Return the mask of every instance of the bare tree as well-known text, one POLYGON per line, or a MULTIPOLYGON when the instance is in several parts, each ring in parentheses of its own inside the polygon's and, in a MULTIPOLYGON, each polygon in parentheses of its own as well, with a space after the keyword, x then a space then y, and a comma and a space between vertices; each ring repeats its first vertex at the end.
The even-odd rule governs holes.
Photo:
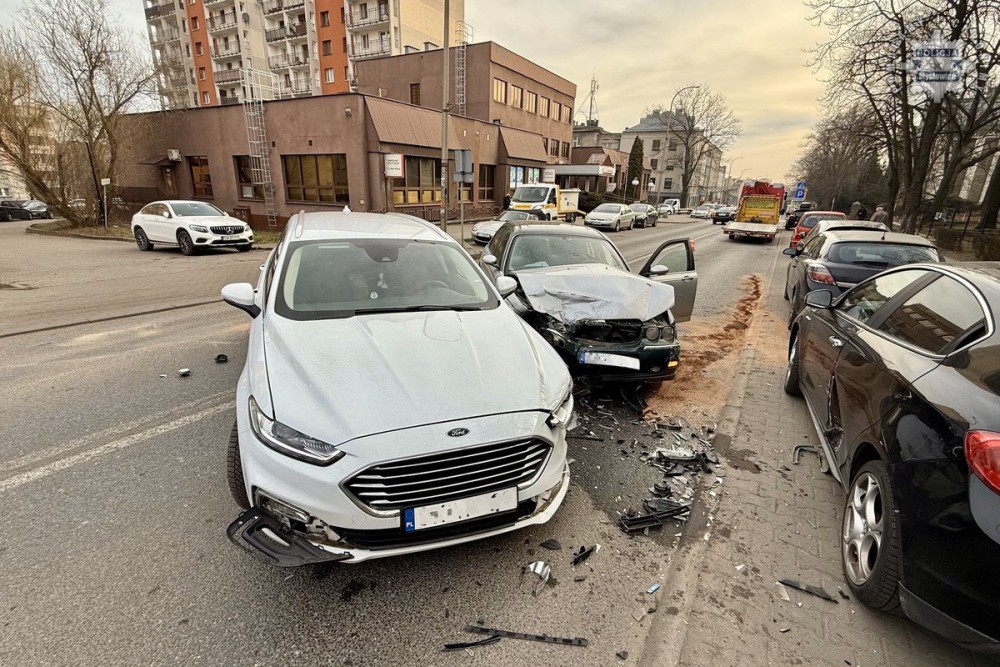
POLYGON ((1000 0, 807 0, 814 19, 830 30, 832 37, 815 50, 815 62, 832 72, 828 97, 831 106, 842 109, 862 103, 879 127, 888 172, 891 206, 898 203, 905 231, 913 231, 923 215, 933 211, 934 202, 925 201, 930 190, 936 190, 935 201, 947 195, 960 171, 984 157, 976 140, 984 128, 997 121, 998 101, 996 87, 996 57, 1000 50, 997 30, 1000 0), (913 70, 909 68, 914 42, 930 40, 937 33, 947 42, 958 42, 974 64, 963 73, 963 93, 949 93, 938 99, 916 90, 913 70))
POLYGON ((4 31, 0 48, 0 147, 23 174, 32 191, 65 214, 75 225, 93 221, 89 214, 103 210, 102 178, 115 178, 120 150, 119 122, 123 114, 133 111, 155 94, 158 73, 139 37, 122 29, 117 18, 110 13, 107 0, 30 0, 21 12, 15 29, 4 31), (68 200, 89 193, 96 204, 93 211, 73 209, 68 200), (84 184, 72 182, 82 171, 84 184), (38 164, 47 161, 44 169, 38 164))
POLYGON ((682 174, 681 203, 685 206, 693 182, 699 171, 704 169, 713 152, 725 152, 742 134, 742 123, 729 108, 723 95, 713 91, 707 86, 694 87, 688 86, 678 90, 675 96, 674 109, 655 107, 648 111, 648 119, 654 126, 659 125, 668 131, 668 144, 675 140, 681 150, 680 163, 682 174))

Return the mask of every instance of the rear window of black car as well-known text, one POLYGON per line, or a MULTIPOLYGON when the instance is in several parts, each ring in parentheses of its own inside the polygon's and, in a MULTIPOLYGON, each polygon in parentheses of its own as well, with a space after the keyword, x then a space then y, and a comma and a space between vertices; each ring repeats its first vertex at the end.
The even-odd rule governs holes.
POLYGON ((933 354, 944 354, 955 344, 964 345, 974 341, 986 334, 986 318, 978 300, 964 285, 953 279, 942 276, 915 294, 889 315, 878 328, 893 337, 933 354))
POLYGON ((854 265, 875 268, 890 268, 909 264, 927 262, 939 262, 939 256, 935 248, 925 246, 896 244, 884 242, 843 242, 834 244, 828 249, 827 260, 833 263, 854 265))

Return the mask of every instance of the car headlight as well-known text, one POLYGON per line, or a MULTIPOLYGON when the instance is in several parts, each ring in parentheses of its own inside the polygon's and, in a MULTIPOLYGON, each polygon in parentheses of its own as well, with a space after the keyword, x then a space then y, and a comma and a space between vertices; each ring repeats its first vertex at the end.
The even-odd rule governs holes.
POLYGON ((281 453, 306 462, 322 465, 328 465, 344 456, 344 452, 327 443, 304 434, 270 418, 260 409, 253 397, 249 398, 249 414, 251 427, 255 435, 267 446, 281 453))
POLYGON ((660 338, 661 332, 659 327, 655 326, 650 326, 645 329, 644 334, 645 339, 651 342, 655 342, 660 338))
POLYGON ((207 227, 200 225, 195 225, 193 224, 188 226, 192 231, 204 233, 208 233, 207 227))
POLYGON ((569 428, 573 419, 573 411, 574 403, 572 393, 572 383, 569 383, 560 398, 550 410, 550 416, 547 418, 546 422, 549 427, 554 429, 560 427, 569 428))

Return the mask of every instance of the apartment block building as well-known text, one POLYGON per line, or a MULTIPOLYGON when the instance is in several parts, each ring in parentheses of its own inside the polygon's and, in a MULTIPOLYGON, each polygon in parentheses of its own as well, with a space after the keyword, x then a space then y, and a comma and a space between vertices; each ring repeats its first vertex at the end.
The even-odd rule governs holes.
MULTIPOLYGON (((572 116, 576 92, 576 84, 493 42, 468 44, 465 48, 465 117, 541 134, 548 164, 566 164, 570 162, 573 134, 572 116)), ((440 111, 442 100, 442 60, 444 49, 356 61, 355 66, 358 93, 383 97, 440 111)), ((450 108, 458 110, 456 84, 459 48, 450 48, 450 108)), ((508 183, 510 188, 538 177, 535 173, 522 173, 514 171, 508 183)))
MULTIPOLYGON (((162 107, 169 109, 234 104, 243 101, 245 94, 242 69, 251 68, 272 74, 273 89, 265 96, 285 98, 348 92, 352 87, 354 61, 439 47, 443 40, 443 0, 144 0, 148 34, 154 59, 165 70, 159 81, 162 107)), ((464 18, 464 0, 450 0, 450 32, 455 36, 464 18)))

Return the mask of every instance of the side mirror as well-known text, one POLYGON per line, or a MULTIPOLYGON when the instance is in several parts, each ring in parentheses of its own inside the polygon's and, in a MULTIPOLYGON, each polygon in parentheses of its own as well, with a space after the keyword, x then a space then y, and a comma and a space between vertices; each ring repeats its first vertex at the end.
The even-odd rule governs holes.
POLYGON ((833 298, 832 293, 828 290, 816 290, 808 293, 805 298, 805 305, 820 309, 828 309, 831 307, 833 298))
POLYGON ((496 256, 491 254, 484 254, 481 259, 484 264, 491 266, 496 267, 498 263, 498 260, 496 256))
POLYGON ((650 275, 664 275, 669 273, 669 268, 661 264, 657 264, 650 268, 650 275))
POLYGON ((253 286, 249 283, 232 283, 224 286, 221 292, 223 300, 227 303, 246 312, 254 318, 260 314, 260 309, 255 302, 255 292, 253 286))
POLYGON ((783 250, 783 254, 794 257, 799 255, 799 247, 788 247, 783 250))
POLYGON ((170 212, 168 211, 164 211, 162 214, 163 217, 169 219, 171 216, 170 212))
POLYGON ((514 292, 517 288, 518 284, 516 280, 509 276, 502 276, 497 279, 497 288, 501 296, 505 298, 514 292))

